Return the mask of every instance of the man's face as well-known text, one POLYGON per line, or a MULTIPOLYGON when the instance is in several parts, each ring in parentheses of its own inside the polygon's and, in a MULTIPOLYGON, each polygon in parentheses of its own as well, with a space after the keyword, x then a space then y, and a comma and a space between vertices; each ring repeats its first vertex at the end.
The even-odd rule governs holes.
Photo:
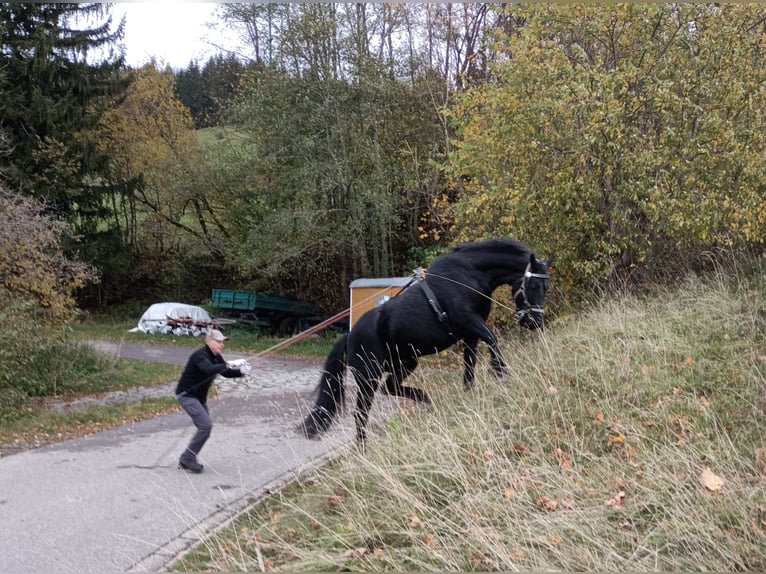
POLYGON ((214 355, 220 355, 223 349, 224 345, 224 341, 218 341, 212 339, 207 343, 214 355))

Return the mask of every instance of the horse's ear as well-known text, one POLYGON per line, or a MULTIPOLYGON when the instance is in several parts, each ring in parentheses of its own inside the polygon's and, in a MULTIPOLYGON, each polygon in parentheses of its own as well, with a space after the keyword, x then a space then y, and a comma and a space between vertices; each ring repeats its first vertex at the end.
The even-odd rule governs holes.
MULTIPOLYGON (((533 267, 539 264, 543 264, 537 258, 535 254, 533 252, 530 257, 530 263, 531 263, 533 267)), ((554 258, 552 255, 545 264, 547 269, 551 268, 554 262, 554 258)))

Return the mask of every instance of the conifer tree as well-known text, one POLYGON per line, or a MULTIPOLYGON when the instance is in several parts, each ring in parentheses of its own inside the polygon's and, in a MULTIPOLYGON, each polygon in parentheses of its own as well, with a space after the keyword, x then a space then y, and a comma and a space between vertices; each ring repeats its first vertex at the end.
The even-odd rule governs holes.
POLYGON ((113 30, 108 4, 48 3, 0 3, 0 124, 7 130, 11 147, 10 153, 0 158, 0 169, 10 188, 43 201, 60 216, 72 223, 80 234, 94 233, 98 222, 104 215, 104 194, 108 192, 107 161, 95 148, 88 134, 103 109, 114 103, 123 91, 129 78, 123 72, 124 58, 117 45, 123 34, 124 20, 113 30))

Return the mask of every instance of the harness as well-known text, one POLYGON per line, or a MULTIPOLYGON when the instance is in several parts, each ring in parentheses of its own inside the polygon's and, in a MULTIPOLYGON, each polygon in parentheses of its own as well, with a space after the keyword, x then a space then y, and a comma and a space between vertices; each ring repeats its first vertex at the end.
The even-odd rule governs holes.
POLYGON ((439 320, 453 339, 457 339, 454 334, 453 330, 449 321, 447 313, 443 310, 439 304, 435 294, 425 280, 426 271, 422 267, 418 267, 415 271, 415 278, 416 283, 423 291, 431 307, 439 320))
MULTIPOLYGON (((523 276, 520 286, 513 294, 514 302, 518 296, 522 296, 522 306, 517 306, 517 310, 514 315, 514 320, 518 322, 532 313, 544 314, 544 309, 542 306, 532 305, 529 301, 526 294, 526 289, 531 278, 549 279, 551 277, 546 273, 535 273, 531 272, 531 263, 528 263, 523 276)), ((449 320, 447 313, 441 308, 435 294, 425 280, 426 274, 426 270, 419 266, 414 272, 414 278, 404 289, 410 285, 414 281, 422 289, 431 307, 439 320, 453 339, 457 340, 449 320)))

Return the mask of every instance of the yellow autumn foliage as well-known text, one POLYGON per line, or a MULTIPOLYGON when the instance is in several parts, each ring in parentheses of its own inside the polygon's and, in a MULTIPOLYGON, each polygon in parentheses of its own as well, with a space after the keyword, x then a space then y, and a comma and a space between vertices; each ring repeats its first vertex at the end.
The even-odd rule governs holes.
POLYGON ((36 204, 30 199, 9 192, 0 187, 0 220, 4 221, 0 229, 0 290, 7 297, 19 303, 30 302, 42 312, 42 316, 51 324, 61 324, 68 320, 76 308, 74 297, 75 291, 86 283, 97 279, 96 271, 87 265, 63 255, 62 241, 70 236, 70 228, 65 224, 44 215, 42 206, 36 204))
POLYGON ((498 35, 493 45, 496 81, 467 91, 450 113, 459 130, 447 172, 461 193, 453 208, 456 236, 462 240, 505 235, 523 240, 539 252, 557 256, 557 285, 571 294, 612 277, 688 261, 709 249, 761 246, 766 233, 766 168, 762 159, 766 150, 766 70, 761 7, 749 5, 624 4, 536 5, 509 5, 516 19, 526 23, 507 35, 498 35))

